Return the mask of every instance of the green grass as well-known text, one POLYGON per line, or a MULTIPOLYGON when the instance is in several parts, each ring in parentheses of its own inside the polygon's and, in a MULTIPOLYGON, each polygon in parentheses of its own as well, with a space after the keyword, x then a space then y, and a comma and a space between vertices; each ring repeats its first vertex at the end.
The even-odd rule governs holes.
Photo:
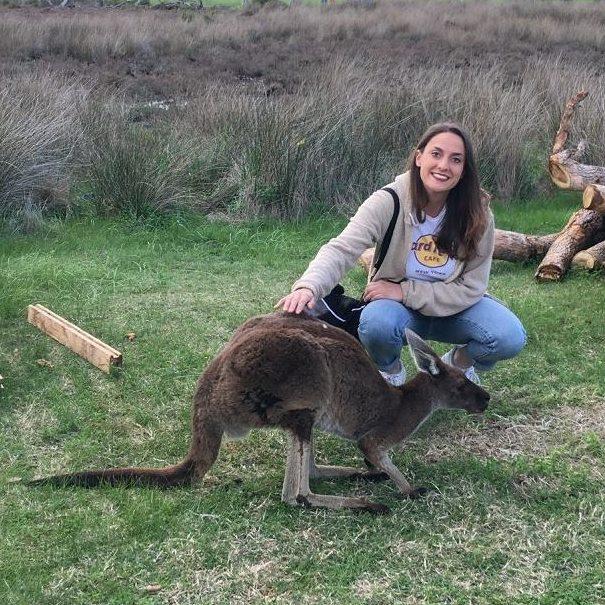
MULTIPOLYGON (((6 386, 0 393, 0 602, 13 604, 360 603, 603 604, 605 537, 603 528, 605 457, 605 310, 603 306, 603 275, 573 271, 561 285, 534 284, 534 266, 495 262, 489 291, 508 303, 522 319, 529 333, 528 348, 516 359, 500 365, 484 380, 493 397, 489 412, 481 419, 454 413, 439 413, 394 460, 413 482, 434 488, 436 495, 420 501, 398 501, 392 485, 325 481, 318 487, 326 493, 366 493, 394 509, 390 517, 289 508, 280 502, 285 438, 276 431, 255 432, 246 440, 225 442, 218 461, 201 486, 172 490, 105 488, 95 490, 28 488, 8 479, 99 466, 127 464, 161 465, 178 460, 187 449, 190 400, 198 374, 246 317, 267 312, 304 268, 318 247, 344 224, 341 219, 310 220, 293 226, 275 223, 220 224, 184 217, 147 230, 124 222, 79 222, 51 225, 42 236, 4 239, 0 244, 0 370, 6 386), (25 322, 23 316, 28 303, 44 304, 124 352, 124 368, 108 377, 25 322), (150 583, 163 586, 157 595, 144 591, 150 583), (124 335, 136 332, 132 343, 124 335)), ((579 201, 575 195, 554 200, 495 207, 498 227, 538 233, 556 230, 579 201)), ((339 439, 321 435, 318 456, 336 463, 360 463, 354 446, 339 439)), ((357 269, 345 281, 351 291, 360 290, 364 275, 357 269)))

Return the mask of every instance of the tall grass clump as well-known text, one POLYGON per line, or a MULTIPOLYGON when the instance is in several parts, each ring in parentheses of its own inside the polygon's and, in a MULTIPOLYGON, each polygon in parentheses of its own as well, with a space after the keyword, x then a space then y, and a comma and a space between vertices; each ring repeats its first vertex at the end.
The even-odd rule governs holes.
POLYGON ((220 164, 212 150, 202 151, 192 137, 170 131, 160 123, 153 127, 129 120, 129 106, 115 98, 104 105, 97 103, 86 115, 86 163, 80 176, 87 200, 95 213, 104 216, 124 216, 138 220, 145 220, 179 210, 192 208, 201 195, 208 195, 220 170, 220 164))
POLYGON ((233 183, 235 196, 233 203, 235 210, 245 209, 247 214, 276 216, 283 218, 299 216, 304 202, 304 193, 301 183, 305 155, 304 144, 304 129, 297 118, 296 112, 290 107, 276 105, 272 101, 263 99, 251 104, 248 110, 240 115, 240 119, 228 133, 233 143, 232 165, 228 179, 233 183))
POLYGON ((321 84, 307 89, 306 94, 293 99, 274 100, 263 96, 252 97, 230 90, 212 94, 199 99, 189 107, 183 119, 188 132, 200 133, 200 147, 208 147, 209 141, 222 140, 227 162, 216 186, 215 200, 222 200, 224 210, 242 215, 266 215, 283 218, 298 218, 305 215, 312 207, 332 208, 359 198, 360 191, 367 195, 381 179, 392 176, 392 145, 385 145, 385 141, 393 138, 393 121, 398 117, 383 107, 376 107, 376 98, 371 95, 364 96, 364 88, 353 98, 350 90, 339 96, 340 91, 321 84), (215 118, 209 122, 208 114, 215 118))
MULTIPOLYGON (((564 84, 549 64, 528 66, 512 83, 501 66, 482 65, 457 71, 444 67, 427 67, 421 71, 404 65, 396 72, 378 69, 375 63, 334 60, 329 69, 318 71, 315 78, 304 85, 304 93, 277 99, 235 89, 213 90, 211 95, 200 96, 181 117, 186 132, 198 134, 202 148, 210 137, 219 137, 227 151, 227 162, 216 187, 223 192, 222 200, 231 200, 226 209, 243 214, 300 217, 312 207, 341 208, 348 212, 372 191, 403 171, 414 145, 427 126, 437 121, 454 120, 466 126, 472 134, 484 187, 502 199, 534 194, 548 185, 549 179, 545 166, 564 100, 560 91, 564 84), (536 78, 534 72, 539 68, 543 76, 536 78)), ((603 117, 597 109, 603 102, 601 93, 595 93, 590 112, 577 122, 583 132, 588 132, 600 142, 603 117)), ((569 91, 590 82, 595 86, 605 85, 603 77, 589 71, 565 85, 569 91)))
POLYGON ((81 84, 73 84, 64 79, 45 74, 7 79, 0 91, 0 220, 4 226, 14 231, 25 231, 33 229, 41 223, 44 214, 67 209, 69 187, 76 150, 82 139, 80 111, 88 96, 88 90, 81 84))
POLYGON ((335 60, 334 69, 317 78, 316 84, 300 111, 308 116, 309 161, 305 171, 305 186, 309 196, 316 200, 327 200, 333 205, 349 207, 378 187, 381 182, 390 180, 403 167, 404 143, 408 132, 404 125, 408 111, 407 107, 393 102, 382 94, 384 83, 379 76, 369 76, 370 71, 360 69, 354 64, 345 65, 343 61, 335 60))

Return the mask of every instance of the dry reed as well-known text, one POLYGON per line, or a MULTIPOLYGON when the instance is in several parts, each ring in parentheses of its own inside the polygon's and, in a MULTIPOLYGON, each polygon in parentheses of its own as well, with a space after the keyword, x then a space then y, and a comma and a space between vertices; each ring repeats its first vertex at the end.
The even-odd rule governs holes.
POLYGON ((1 216, 12 225, 33 223, 30 218, 79 200, 68 193, 73 182, 103 214, 123 212, 139 217, 184 207, 258 215, 300 217, 316 206, 352 209, 363 197, 403 170, 405 159, 418 135, 430 123, 445 119, 459 120, 473 132, 483 183, 502 199, 534 194, 549 184, 544 165, 565 98, 583 87, 591 91, 574 123, 574 137, 589 140, 587 161, 605 164, 605 79, 602 75, 605 6, 585 3, 535 3, 431 2, 382 2, 373 9, 345 6, 260 10, 248 13, 207 11, 192 18, 146 10, 85 10, 40 12, 0 11, 0 53, 6 86, 1 96, 3 159, 1 216), (92 93, 83 96, 78 82, 84 74, 98 83, 92 93), (169 100, 151 106, 150 99, 169 100))

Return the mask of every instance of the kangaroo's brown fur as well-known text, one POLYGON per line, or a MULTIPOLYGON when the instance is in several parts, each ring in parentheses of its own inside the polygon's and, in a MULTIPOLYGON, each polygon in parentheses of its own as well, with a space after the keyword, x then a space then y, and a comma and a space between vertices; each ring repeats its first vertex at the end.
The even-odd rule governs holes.
POLYGON ((361 497, 345 497, 314 494, 309 489, 309 477, 376 477, 385 474, 394 481, 402 494, 413 498, 421 492, 412 488, 389 458, 389 450, 410 435, 438 408, 457 408, 478 413, 486 408, 489 395, 485 390, 467 380, 461 371, 445 364, 414 332, 406 331, 408 342, 421 373, 401 387, 391 387, 384 380, 360 344, 346 332, 309 317, 279 313, 253 318, 244 323, 199 378, 193 404, 191 445, 188 455, 181 463, 161 469, 125 468, 83 472, 38 479, 31 483, 92 486, 101 483, 115 484, 121 482, 167 486, 186 484, 203 478, 217 458, 223 434, 241 435, 254 428, 281 427, 291 436, 282 495, 286 503, 335 508, 348 507, 386 513, 387 508, 361 497), (315 427, 355 441, 375 471, 363 472, 355 468, 316 466, 313 459, 311 430, 315 427))

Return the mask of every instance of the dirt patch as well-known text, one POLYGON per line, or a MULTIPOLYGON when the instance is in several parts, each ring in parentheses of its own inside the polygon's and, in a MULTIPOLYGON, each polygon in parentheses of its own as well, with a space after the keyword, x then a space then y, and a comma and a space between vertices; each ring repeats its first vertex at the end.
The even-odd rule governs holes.
POLYGON ((601 71, 605 65, 605 49, 594 44, 605 21, 605 6, 580 8, 571 6, 554 10, 481 3, 404 3, 380 2, 374 10, 347 5, 321 10, 317 7, 273 8, 245 12, 214 9, 193 12, 98 8, 82 6, 69 10, 42 8, 0 9, 5 42, 0 42, 1 70, 9 73, 17 63, 20 71, 43 68, 84 76, 136 99, 187 97, 216 84, 237 85, 258 92, 259 84, 267 95, 294 94, 318 73, 334 65, 334 59, 366 61, 388 73, 404 66, 419 68, 448 65, 454 70, 502 64, 513 82, 531 59, 559 57, 566 64, 590 66, 601 71))
POLYGON ((439 432, 430 436, 424 459, 428 462, 434 462, 463 453, 476 455, 486 459, 511 460, 520 455, 532 457, 543 456, 566 443, 577 443, 589 434, 594 434, 605 440, 605 402, 601 401, 587 408, 564 406, 539 415, 523 415, 510 418, 499 418, 443 434, 439 432))

